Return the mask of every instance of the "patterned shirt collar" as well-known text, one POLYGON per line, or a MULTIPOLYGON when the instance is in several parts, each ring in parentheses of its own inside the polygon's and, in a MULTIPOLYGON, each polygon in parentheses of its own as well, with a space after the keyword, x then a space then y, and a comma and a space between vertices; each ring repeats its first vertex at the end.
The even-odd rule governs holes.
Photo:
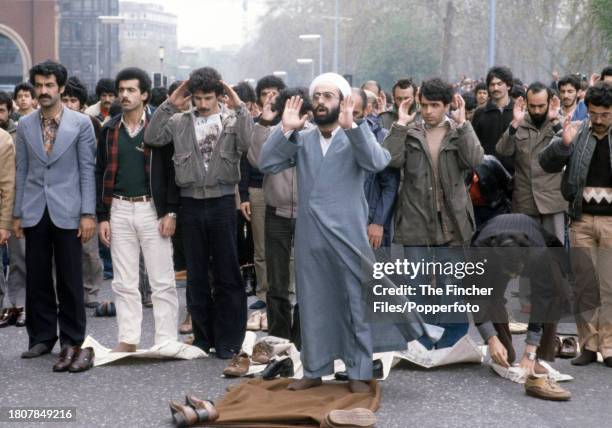
POLYGON ((139 122, 137 127, 136 128, 132 130, 125 121, 123 113, 121 116, 121 125, 123 125, 126 131, 131 138, 135 137, 137 135, 141 132, 145 125, 146 121, 146 109, 147 108, 143 109, 142 115, 139 122))

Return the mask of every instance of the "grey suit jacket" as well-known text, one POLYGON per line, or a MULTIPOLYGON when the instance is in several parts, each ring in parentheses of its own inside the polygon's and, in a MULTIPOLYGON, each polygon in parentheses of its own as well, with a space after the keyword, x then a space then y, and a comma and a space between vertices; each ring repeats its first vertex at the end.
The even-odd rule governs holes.
POLYGON ((53 149, 49 155, 44 150, 40 117, 40 113, 36 111, 22 118, 19 122, 16 139, 16 195, 13 216, 22 220, 22 227, 33 227, 39 223, 46 208, 54 225, 63 229, 78 229, 81 214, 95 214, 95 199, 96 195, 94 170, 95 160, 95 137, 90 118, 84 114, 64 108, 53 149))

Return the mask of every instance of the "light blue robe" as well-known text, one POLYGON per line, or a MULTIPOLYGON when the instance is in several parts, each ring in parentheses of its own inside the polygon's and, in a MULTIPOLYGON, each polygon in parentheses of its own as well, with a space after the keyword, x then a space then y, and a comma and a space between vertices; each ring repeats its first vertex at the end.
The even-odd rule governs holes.
POLYGON ((263 146, 258 165, 262 172, 273 174, 296 165, 298 189, 298 212, 295 237, 296 288, 300 314, 302 347, 301 356, 305 377, 314 378, 332 374, 334 359, 344 360, 350 379, 370 379, 372 375, 372 352, 406 349, 406 342, 423 335, 424 327, 419 316, 408 317, 408 323, 400 325, 371 323, 365 321, 365 303, 362 299, 363 266, 371 266, 375 258, 367 237, 368 208, 364 192, 364 181, 367 172, 382 171, 390 161, 390 153, 378 143, 365 122, 360 127, 336 133, 324 157, 320 145, 320 134, 317 127, 293 133, 287 139, 279 127, 275 128, 263 146))

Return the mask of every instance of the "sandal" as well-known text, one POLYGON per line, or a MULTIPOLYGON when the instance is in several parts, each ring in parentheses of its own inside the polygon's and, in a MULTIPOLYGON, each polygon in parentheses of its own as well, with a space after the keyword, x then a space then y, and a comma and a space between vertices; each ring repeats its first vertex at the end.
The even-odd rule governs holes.
POLYGON ((195 409, 187 405, 183 405, 173 400, 170 400, 169 404, 174 424, 179 428, 189 427, 199 423, 208 421, 208 411, 199 408, 195 409))
POLYGON ((202 400, 192 395, 185 395, 185 404, 197 411, 200 418, 200 422, 208 421, 211 422, 217 420, 219 416, 218 412, 214 406, 214 402, 211 400, 202 400))
POLYGON ((558 354, 560 358, 576 358, 578 351, 578 345, 575 337, 570 336, 563 339, 561 348, 558 354))

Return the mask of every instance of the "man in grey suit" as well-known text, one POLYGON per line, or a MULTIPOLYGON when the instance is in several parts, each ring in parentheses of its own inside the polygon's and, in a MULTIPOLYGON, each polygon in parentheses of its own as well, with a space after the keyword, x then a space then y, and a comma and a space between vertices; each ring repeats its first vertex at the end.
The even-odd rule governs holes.
POLYGON ((77 360, 81 353, 80 346, 84 340, 86 319, 85 315, 81 258, 82 246, 95 232, 95 187, 94 168, 95 138, 91 121, 87 116, 63 107, 61 97, 67 78, 66 68, 51 60, 34 66, 30 71, 30 82, 34 85, 41 109, 22 118, 18 128, 16 142, 16 191, 13 228, 17 238, 26 237, 26 322, 30 349, 22 354, 22 358, 34 358, 51 351, 57 339, 57 325, 59 321, 59 338, 62 349, 59 361, 53 371, 66 371, 71 362, 77 360), (55 258, 57 284, 54 290, 52 271, 52 258, 55 258))

